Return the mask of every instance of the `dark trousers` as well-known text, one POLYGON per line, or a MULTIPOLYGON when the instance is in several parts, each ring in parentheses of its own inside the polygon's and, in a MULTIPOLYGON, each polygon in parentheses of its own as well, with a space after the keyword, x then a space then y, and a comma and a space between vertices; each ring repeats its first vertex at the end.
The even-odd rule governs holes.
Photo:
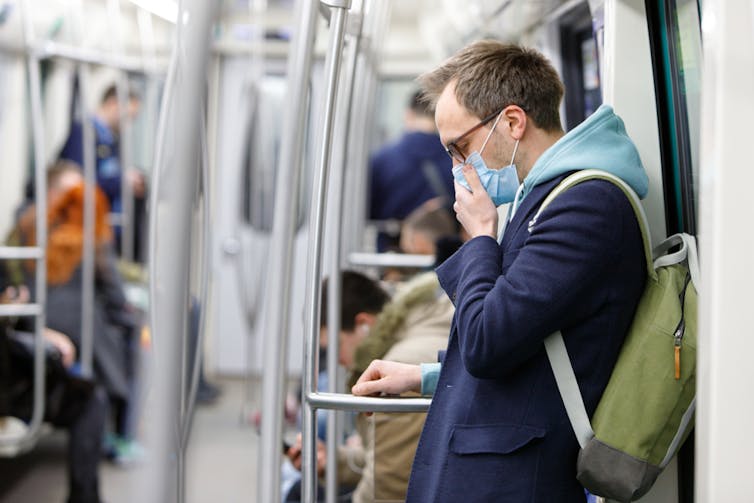
POLYGON ((69 427, 68 454, 69 503, 99 503, 99 465, 101 454, 101 444, 107 412, 108 404, 107 395, 103 388, 97 387, 92 393, 79 415, 69 427))

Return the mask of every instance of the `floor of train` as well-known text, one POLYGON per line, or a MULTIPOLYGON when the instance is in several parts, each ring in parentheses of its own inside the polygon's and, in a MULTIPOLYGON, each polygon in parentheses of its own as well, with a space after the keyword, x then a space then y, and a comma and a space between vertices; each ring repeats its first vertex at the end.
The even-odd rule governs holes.
MULTIPOLYGON (((213 381, 221 387, 223 392, 218 401, 211 405, 198 407, 187 454, 186 503, 230 503, 246 501, 255 493, 257 473, 257 453, 259 438, 254 427, 242 419, 257 410, 261 388, 256 381, 249 384, 239 379, 218 379, 213 381)), ((66 497, 66 436, 64 431, 56 431, 41 439, 35 449, 23 456, 11 459, 0 459, 0 501, 7 503, 63 503, 66 497)), ((129 503, 133 501, 132 477, 139 467, 125 468, 103 461, 100 472, 102 500, 108 503, 129 503)))

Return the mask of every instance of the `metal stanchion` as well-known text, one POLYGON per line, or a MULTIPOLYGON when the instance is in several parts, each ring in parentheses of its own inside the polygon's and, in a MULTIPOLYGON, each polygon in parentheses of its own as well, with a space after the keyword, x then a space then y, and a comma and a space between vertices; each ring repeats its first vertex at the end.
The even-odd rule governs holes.
POLYGON ((311 204, 312 209, 309 230, 309 262, 307 274, 307 297, 305 363, 303 379, 304 401, 302 459, 302 494, 304 501, 311 502, 316 501, 316 407, 307 397, 316 391, 318 342, 319 336, 319 316, 321 281, 321 261, 328 179, 332 146, 332 134, 342 51, 347 17, 351 2, 347 0, 340 2, 323 2, 332 9, 330 42, 326 60, 327 91, 324 113, 322 146, 320 161, 315 177, 314 190, 311 204))
POLYGON ((155 412, 149 433, 150 449, 153 454, 139 501, 171 502, 180 501, 183 496, 181 465, 179 460, 181 437, 181 383, 180 366, 175 358, 185 343, 188 300, 188 272, 190 264, 190 250, 181 244, 190 232, 193 200, 197 190, 197 177, 185 172, 196 167, 195 151, 185 146, 195 145, 200 131, 200 103, 205 90, 206 66, 210 45, 210 35, 219 3, 200 0, 184 0, 179 11, 175 53, 176 62, 171 68, 173 75, 169 78, 166 102, 163 107, 158 135, 161 142, 156 153, 155 164, 157 182, 151 210, 151 236, 158 239, 149 245, 154 254, 150 257, 150 286, 153 293, 151 311, 155 345, 154 386, 154 400, 161 408, 155 412), (169 179, 171 183, 158 183, 161 178, 169 179))
POLYGON ((293 244, 298 200, 290 194, 298 194, 301 180, 309 78, 311 71, 316 24, 315 0, 300 0, 297 4, 297 29, 294 33, 287 69, 289 104, 285 112, 275 195, 275 204, 268 281, 268 294, 265 307, 266 318, 264 346, 264 360, 262 387, 262 417, 259 455, 258 490, 257 502, 275 502, 280 500, 280 475, 283 397, 287 350, 289 297, 291 286, 291 271, 293 259, 293 244))

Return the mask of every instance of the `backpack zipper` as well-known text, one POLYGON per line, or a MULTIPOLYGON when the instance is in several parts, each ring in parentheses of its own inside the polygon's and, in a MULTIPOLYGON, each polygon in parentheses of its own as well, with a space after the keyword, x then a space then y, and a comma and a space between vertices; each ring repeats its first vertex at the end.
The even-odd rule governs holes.
POLYGON ((674 353, 675 379, 679 381, 681 372, 680 361, 682 340, 685 333, 685 321, 683 313, 683 310, 685 302, 685 294, 691 278, 689 273, 687 273, 685 281, 684 287, 679 295, 679 298, 681 306, 681 319, 674 333, 674 353))

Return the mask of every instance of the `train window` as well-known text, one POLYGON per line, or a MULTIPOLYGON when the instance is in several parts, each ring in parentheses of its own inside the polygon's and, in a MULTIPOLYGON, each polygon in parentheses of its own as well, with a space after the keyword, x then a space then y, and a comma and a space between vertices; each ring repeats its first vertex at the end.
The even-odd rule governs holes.
POLYGON ((588 5, 585 3, 560 18, 560 32, 562 67, 562 75, 566 89, 565 98, 565 111, 566 127, 569 131, 594 112, 602 104, 602 96, 599 75, 599 70, 597 46, 593 33, 591 16, 588 5))
POLYGON ((252 88, 251 113, 246 132, 247 138, 244 163, 244 199, 243 204, 244 218, 255 229, 268 232, 272 230, 275 186, 280 142, 282 131, 282 117, 279 111, 283 108, 285 92, 285 77, 266 75, 252 88))
POLYGON ((418 87, 412 78, 398 78, 379 81, 377 103, 378 123, 373 132, 374 136, 372 146, 375 149, 399 137, 404 128, 403 117, 411 95, 418 87))
POLYGON ((665 2, 646 2, 657 96, 658 120, 661 139, 661 152, 665 193, 666 215, 668 233, 682 231, 695 234, 698 193, 697 187, 699 158, 701 60, 701 38, 698 0, 670 0, 665 2))

